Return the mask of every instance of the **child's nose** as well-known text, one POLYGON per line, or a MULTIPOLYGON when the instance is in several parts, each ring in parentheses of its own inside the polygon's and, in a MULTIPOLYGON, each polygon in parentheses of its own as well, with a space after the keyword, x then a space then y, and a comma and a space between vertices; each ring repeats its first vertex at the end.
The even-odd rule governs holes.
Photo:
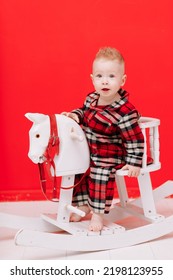
POLYGON ((104 84, 108 84, 108 79, 105 77, 103 77, 102 82, 104 84))

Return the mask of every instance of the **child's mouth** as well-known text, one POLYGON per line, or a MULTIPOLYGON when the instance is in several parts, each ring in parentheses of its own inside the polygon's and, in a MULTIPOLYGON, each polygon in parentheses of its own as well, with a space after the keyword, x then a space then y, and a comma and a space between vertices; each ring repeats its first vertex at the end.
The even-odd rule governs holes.
POLYGON ((105 92, 110 90, 107 88, 103 88, 102 91, 106 91, 105 92))

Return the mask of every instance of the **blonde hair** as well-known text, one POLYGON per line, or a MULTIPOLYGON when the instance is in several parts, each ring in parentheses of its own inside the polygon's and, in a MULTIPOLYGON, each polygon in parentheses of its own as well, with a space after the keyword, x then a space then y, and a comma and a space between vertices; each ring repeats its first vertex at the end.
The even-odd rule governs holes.
POLYGON ((116 49, 111 47, 102 47, 104 48, 100 48, 98 52, 96 53, 95 60, 102 58, 104 58, 110 60, 117 60, 121 63, 124 63, 124 58, 120 52, 116 49))

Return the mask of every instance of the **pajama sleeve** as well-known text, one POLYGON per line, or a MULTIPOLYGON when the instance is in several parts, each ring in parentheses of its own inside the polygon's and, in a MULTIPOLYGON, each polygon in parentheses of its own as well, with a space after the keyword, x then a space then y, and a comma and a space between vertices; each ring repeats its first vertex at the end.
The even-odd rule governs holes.
POLYGON ((86 98, 86 99, 82 107, 80 108, 75 109, 71 112, 77 114, 79 118, 79 124, 82 124, 83 123, 83 119, 85 110, 87 110, 90 106, 91 100, 90 93, 86 98))
POLYGON ((134 110, 129 113, 121 118, 119 123, 119 127, 125 150, 126 150, 125 159, 126 164, 127 164, 140 167, 142 166, 142 159, 144 147, 144 138, 138 123, 139 116, 138 111, 134 110))
POLYGON ((82 124, 83 118, 83 112, 82 108, 77 108, 79 109, 75 109, 70 113, 74 113, 78 115, 79 119, 79 124, 82 124))

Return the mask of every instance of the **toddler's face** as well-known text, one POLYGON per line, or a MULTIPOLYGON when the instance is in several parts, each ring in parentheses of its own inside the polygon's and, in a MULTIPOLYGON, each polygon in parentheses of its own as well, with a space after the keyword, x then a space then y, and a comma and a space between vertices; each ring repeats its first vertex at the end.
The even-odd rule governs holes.
POLYGON ((126 75, 124 73, 124 65, 117 60, 97 59, 96 59, 93 64, 93 70, 92 79, 94 87, 97 93, 99 93, 102 98, 106 100, 114 97, 117 92, 120 88, 120 87, 124 85, 126 79, 126 75))

